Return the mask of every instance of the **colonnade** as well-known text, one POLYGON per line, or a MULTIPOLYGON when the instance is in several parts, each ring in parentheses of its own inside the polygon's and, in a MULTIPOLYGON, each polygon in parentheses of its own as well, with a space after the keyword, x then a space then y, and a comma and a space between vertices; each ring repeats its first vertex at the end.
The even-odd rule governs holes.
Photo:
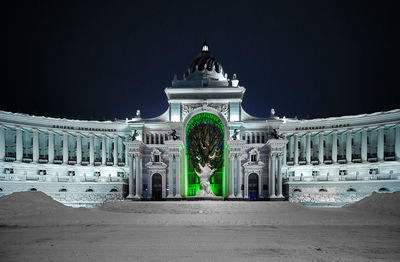
POLYGON ((390 135, 385 136, 385 126, 380 126, 375 128, 376 132, 376 136, 372 137, 371 132, 368 131, 368 128, 363 128, 359 130, 355 130, 349 129, 341 131, 334 130, 332 131, 322 131, 312 134, 311 132, 303 133, 294 133, 289 136, 284 135, 290 141, 288 150, 285 146, 283 150, 284 155, 283 160, 284 165, 288 164, 287 161, 294 165, 298 165, 301 160, 307 164, 313 164, 346 162, 349 163, 358 159, 360 162, 375 161, 384 161, 386 154, 394 153, 394 160, 400 160, 400 126, 399 124, 394 127, 394 139, 388 139, 390 135), (299 159, 299 147, 300 143, 299 138, 305 136, 305 146, 303 142, 300 148, 305 148, 305 158, 299 159), (358 132, 360 141, 358 149, 354 147, 354 137, 358 132), (318 146, 311 147, 312 137, 318 141, 318 146), (339 133, 344 139, 343 143, 338 145, 339 137, 339 133), (328 137, 330 144, 328 149, 324 144, 328 137), (343 158, 339 159, 339 150, 344 153, 343 158), (311 158, 314 154, 318 157, 315 159, 311 158), (386 152, 385 148, 393 148, 386 152), (330 150, 330 154, 326 154, 327 150, 330 150), (354 157, 357 150, 357 157, 354 157), (317 150, 316 155, 314 150, 317 150))
MULTIPOLYGON (((82 137, 89 137, 89 151, 87 164, 94 165, 95 163, 95 133, 83 134, 80 132, 68 132, 63 130, 59 132, 52 130, 47 130, 45 131, 34 128, 30 130, 23 129, 17 125, 15 128, 15 139, 16 140, 7 142, 13 145, 15 141, 15 152, 7 152, 6 148, 7 144, 5 132, 6 126, 0 126, 0 161, 9 160, 14 160, 20 162, 24 160, 24 147, 32 148, 32 157, 27 160, 36 163, 54 163, 58 161, 64 164, 83 164, 84 160, 83 158, 82 137), (41 159, 39 154, 41 147, 40 149, 39 132, 47 132, 47 155, 46 159, 41 159), (58 133, 61 139, 62 155, 62 159, 60 160, 55 159, 55 137, 58 133), (23 141, 23 132, 29 132, 32 136, 31 144, 26 145, 23 141), (73 157, 70 156, 71 152, 70 147, 70 136, 74 136, 73 147, 75 152, 73 152, 73 157), (11 153, 11 157, 6 155, 11 153)), ((122 155, 121 159, 125 159, 123 148, 119 148, 120 137, 116 133, 112 134, 101 133, 101 165, 118 165, 118 154, 122 155), (107 146, 110 144, 112 138, 113 150, 107 150, 107 146), (112 162, 108 163, 107 160, 107 155, 112 155, 112 162)))

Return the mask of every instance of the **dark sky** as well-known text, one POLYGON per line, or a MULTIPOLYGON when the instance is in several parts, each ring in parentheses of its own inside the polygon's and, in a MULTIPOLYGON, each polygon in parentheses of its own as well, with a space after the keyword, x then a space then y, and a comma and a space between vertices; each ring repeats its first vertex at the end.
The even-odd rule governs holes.
POLYGON ((3 6, 3 42, 5 46, 2 50, 3 76, 1 110, 39 115, 80 119, 108 119, 132 117, 139 108, 145 118, 157 116, 167 110, 167 99, 163 89, 170 85, 175 73, 181 78, 193 59, 199 54, 204 39, 208 41, 211 50, 230 77, 235 72, 246 90, 243 106, 248 113, 261 117, 266 116, 272 106, 279 116, 306 118, 335 116, 373 112, 400 108, 399 83, 399 43, 397 39, 399 20, 398 9, 393 5, 396 1, 239 1, 237 3, 218 1, 111 1, 16 1, 3 6))

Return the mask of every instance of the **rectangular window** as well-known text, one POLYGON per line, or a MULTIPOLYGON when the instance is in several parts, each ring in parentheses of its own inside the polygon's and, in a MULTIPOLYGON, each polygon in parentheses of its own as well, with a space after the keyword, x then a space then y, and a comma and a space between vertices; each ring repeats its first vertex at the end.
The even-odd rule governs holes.
POLYGON ((160 156, 158 155, 154 155, 154 162, 160 162, 160 156))
POLYGON ((256 162, 256 155, 254 154, 252 155, 251 156, 251 162, 256 162))
POLYGON ((339 175, 344 176, 342 175, 347 175, 347 170, 339 170, 339 175))

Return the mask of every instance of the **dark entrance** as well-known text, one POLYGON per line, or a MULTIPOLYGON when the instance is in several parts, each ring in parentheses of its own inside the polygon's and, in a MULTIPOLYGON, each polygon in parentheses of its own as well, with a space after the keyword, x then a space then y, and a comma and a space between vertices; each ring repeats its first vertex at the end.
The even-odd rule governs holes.
POLYGON ((162 198, 162 176, 158 173, 156 173, 152 175, 152 200, 161 200, 162 198))
POLYGON ((249 175, 248 180, 248 199, 251 200, 259 200, 258 183, 258 179, 259 179, 257 174, 253 173, 249 175))

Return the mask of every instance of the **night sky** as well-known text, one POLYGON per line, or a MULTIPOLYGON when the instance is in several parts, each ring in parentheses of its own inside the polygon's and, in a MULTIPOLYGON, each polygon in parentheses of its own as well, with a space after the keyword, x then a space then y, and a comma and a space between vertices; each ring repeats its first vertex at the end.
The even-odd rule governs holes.
POLYGON ((236 73, 241 85, 246 88, 243 106, 248 113, 262 117, 268 116, 270 108, 274 107, 278 116, 306 118, 337 116, 375 112, 400 108, 399 83, 399 43, 397 39, 399 20, 398 10, 393 4, 397 1, 236 1, 237 3, 218 1, 141 1, 8 1, 8 6, 3 6, 3 32, 2 41, 5 45, 2 50, 3 76, 0 110, 64 118, 108 120, 131 118, 139 108, 144 118, 154 117, 164 112, 168 106, 164 88, 170 86, 175 72, 180 80, 191 62, 200 52, 204 39, 209 43, 211 53, 216 57, 230 77, 236 73))

